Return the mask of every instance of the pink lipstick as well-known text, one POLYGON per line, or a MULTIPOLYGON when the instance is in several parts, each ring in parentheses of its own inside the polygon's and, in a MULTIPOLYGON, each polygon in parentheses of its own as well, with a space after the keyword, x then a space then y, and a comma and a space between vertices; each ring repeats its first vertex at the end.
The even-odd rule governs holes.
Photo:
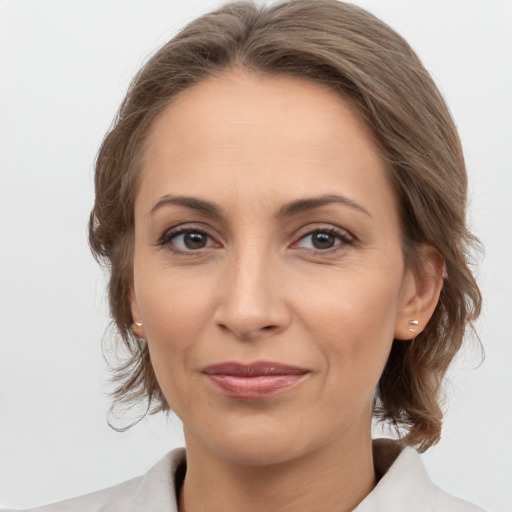
POLYGON ((306 369, 273 362, 261 361, 247 364, 232 362, 226 362, 205 367, 202 371, 214 387, 222 393, 234 398, 245 399, 255 399, 268 398, 292 387, 301 381, 310 372, 306 369))

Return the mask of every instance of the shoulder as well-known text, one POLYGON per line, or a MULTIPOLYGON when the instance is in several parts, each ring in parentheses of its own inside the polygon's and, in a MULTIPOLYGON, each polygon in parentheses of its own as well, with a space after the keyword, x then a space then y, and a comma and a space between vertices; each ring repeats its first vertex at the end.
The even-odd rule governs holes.
MULTIPOLYGON (((174 481, 177 469, 185 463, 185 449, 179 448, 170 452, 156 464, 144 475, 127 481, 109 488, 65 501, 28 510, 23 512, 120 512, 138 512, 142 510, 150 510, 154 512, 177 512, 176 498, 174 481)), ((9 512, 7 509, 1 512, 9 512)))
POLYGON ((434 484, 429 477, 419 454, 411 447, 403 447, 396 442, 387 440, 376 440, 374 444, 374 461, 377 470, 383 475, 376 487, 353 512, 375 512, 379 511, 408 512, 412 510, 416 512, 485 512, 481 508, 447 493, 434 484))
POLYGON ((71 499, 52 504, 31 509, 22 512, 96 512, 109 510, 109 505, 122 506, 126 506, 131 500, 140 484, 141 476, 109 488, 98 491, 71 499))

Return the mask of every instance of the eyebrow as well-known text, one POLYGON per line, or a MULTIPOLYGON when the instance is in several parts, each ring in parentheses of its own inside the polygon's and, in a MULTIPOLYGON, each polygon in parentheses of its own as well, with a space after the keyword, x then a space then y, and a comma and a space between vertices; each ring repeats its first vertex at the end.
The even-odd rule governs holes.
POLYGON ((318 197, 299 199, 286 204, 279 210, 279 216, 286 217, 295 215, 299 213, 330 204, 336 203, 344 205, 359 211, 371 217, 370 213, 361 205, 357 202, 344 196, 335 194, 326 194, 318 197))
POLYGON ((222 213, 220 207, 211 202, 194 197, 184 196, 175 196, 168 194, 159 199, 155 205, 150 209, 150 215, 160 208, 166 205, 176 205, 183 206, 217 217, 221 217, 222 213))
MULTIPOLYGON (((300 199, 292 201, 284 205, 279 211, 277 217, 290 217, 309 210, 335 203, 350 207, 371 217, 370 213, 361 205, 357 202, 344 196, 335 194, 327 194, 316 197, 300 199)), ((151 208, 150 213, 152 214, 157 210, 166 205, 175 205, 184 206, 215 217, 223 217, 221 207, 212 202, 197 198, 188 196, 175 196, 168 194, 159 199, 155 205, 151 208)))

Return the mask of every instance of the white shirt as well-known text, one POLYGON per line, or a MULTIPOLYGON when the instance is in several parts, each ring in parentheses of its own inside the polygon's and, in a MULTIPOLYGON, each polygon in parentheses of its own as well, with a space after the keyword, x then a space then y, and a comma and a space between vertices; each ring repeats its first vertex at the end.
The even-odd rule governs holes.
MULTIPOLYGON (((403 448, 396 442, 388 440, 375 440, 373 446, 375 471, 382 476, 374 489, 356 508, 353 512, 484 512, 481 508, 450 495, 432 483, 419 455, 413 448, 407 447, 403 448)), ((186 462, 185 449, 180 447, 170 452, 144 475, 106 489, 79 497, 30 510, 30 512, 178 512, 175 484, 177 474, 183 473, 186 462)))

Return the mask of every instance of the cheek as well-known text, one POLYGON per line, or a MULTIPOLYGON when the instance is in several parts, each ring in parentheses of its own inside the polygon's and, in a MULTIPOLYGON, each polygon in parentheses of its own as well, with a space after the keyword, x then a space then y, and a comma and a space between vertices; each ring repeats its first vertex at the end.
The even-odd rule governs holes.
POLYGON ((361 341, 361 338, 370 340, 377 335, 388 337, 394 333, 394 325, 399 299, 399 292, 400 276, 395 269, 378 270, 372 272, 359 269, 354 272, 340 272, 336 275, 314 277, 302 282, 303 287, 300 293, 298 289, 293 294, 301 299, 295 301, 296 305, 301 311, 298 316, 304 319, 309 319, 310 328, 314 331, 327 334, 337 333, 355 341, 361 341))
POLYGON ((209 287, 201 281, 202 287, 192 286, 197 280, 185 279, 175 272, 169 270, 152 273, 136 274, 135 289, 137 302, 143 318, 145 332, 155 373, 168 402, 172 405, 175 385, 190 368, 192 361, 190 360, 195 342, 200 338, 212 313, 212 301, 208 294, 209 287))
POLYGON ((145 331, 150 343, 159 344, 169 346, 169 350, 181 351, 188 343, 202 328, 211 307, 211 302, 208 291, 211 287, 200 279, 191 277, 173 269, 158 269, 153 272, 141 272, 139 276, 135 271, 135 288, 137 301, 145 322, 145 331), (198 282, 202 286, 197 286, 198 282))
POLYGON ((371 273, 371 279, 362 279, 343 274, 343 278, 331 280, 328 286, 310 286, 301 303, 301 312, 296 316, 302 319, 309 338, 315 342, 329 370, 326 375, 330 381, 342 386, 354 389, 358 387, 363 391, 371 392, 380 377, 391 347, 398 304, 399 290, 397 286, 399 279, 388 277, 381 273, 371 273))

